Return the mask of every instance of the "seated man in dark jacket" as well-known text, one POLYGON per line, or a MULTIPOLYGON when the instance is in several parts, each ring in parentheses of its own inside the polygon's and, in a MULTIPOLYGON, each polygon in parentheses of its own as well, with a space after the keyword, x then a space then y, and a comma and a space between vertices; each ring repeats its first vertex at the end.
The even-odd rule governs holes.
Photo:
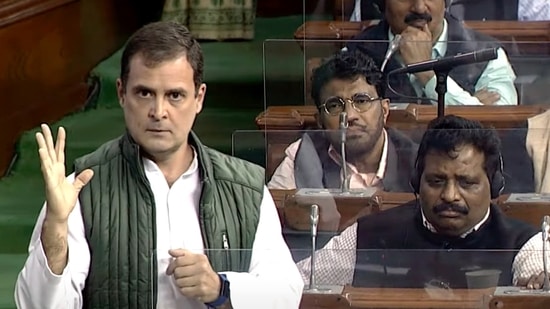
MULTIPOLYGON (((500 272, 499 285, 523 284, 532 287, 540 287, 543 267, 541 254, 542 238, 534 226, 507 217, 490 201, 501 193, 505 184, 503 179, 499 137, 494 130, 485 128, 478 122, 450 115, 433 120, 424 135, 419 147, 416 168, 410 183, 419 198, 401 206, 363 217, 332 240, 316 255, 318 284, 350 284, 363 287, 385 287, 422 288, 429 286, 467 288, 466 274, 471 271, 495 269, 500 272)), ((310 258, 297 263, 306 281, 310 275, 310 258)))
POLYGON ((318 109, 317 118, 320 127, 326 131, 313 131, 303 135, 301 139, 291 145, 285 150, 286 156, 268 183, 269 189, 322 188, 341 188, 342 178, 341 136, 336 131, 339 127, 339 113, 347 111, 349 127, 346 132, 346 152, 347 170, 350 177, 350 188, 363 188, 374 187, 390 191, 410 191, 406 173, 412 169, 417 146, 413 141, 403 134, 385 126, 390 111, 389 100, 384 98, 384 91, 380 83, 380 72, 371 58, 360 52, 341 52, 327 60, 314 71, 312 79, 312 96, 318 109))
MULTIPOLYGON (((368 28, 348 42, 346 48, 350 51, 358 49, 370 55, 378 66, 381 67, 389 47, 388 41, 393 41, 398 33, 401 37, 393 55, 382 70, 386 73, 401 66, 443 57, 489 48, 498 48, 497 58, 491 61, 459 66, 450 71, 445 99, 447 105, 480 105, 484 104, 517 105, 517 93, 514 85, 515 75, 505 52, 494 39, 464 27, 462 23, 446 13, 447 0, 437 0, 428 1, 420 0, 401 1, 377 0, 379 6, 386 16, 378 25, 368 28)), ((390 84, 396 93, 388 91, 387 95, 393 102, 402 101, 413 104, 413 99, 429 104, 437 102, 435 71, 426 71, 412 74, 397 74, 392 76, 390 84)))

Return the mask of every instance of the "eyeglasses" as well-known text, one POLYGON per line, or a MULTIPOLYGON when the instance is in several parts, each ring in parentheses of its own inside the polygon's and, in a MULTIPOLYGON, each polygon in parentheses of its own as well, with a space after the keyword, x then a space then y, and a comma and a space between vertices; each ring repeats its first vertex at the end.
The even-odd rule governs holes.
POLYGON ((349 102, 356 112, 363 113, 367 111, 372 107, 374 102, 382 100, 380 97, 376 98, 372 98, 369 94, 365 93, 357 93, 352 96, 351 99, 344 99, 340 97, 336 96, 329 97, 324 103, 319 106, 319 109, 323 109, 326 114, 333 116, 337 116, 341 113, 345 111, 345 106, 346 102, 349 102))

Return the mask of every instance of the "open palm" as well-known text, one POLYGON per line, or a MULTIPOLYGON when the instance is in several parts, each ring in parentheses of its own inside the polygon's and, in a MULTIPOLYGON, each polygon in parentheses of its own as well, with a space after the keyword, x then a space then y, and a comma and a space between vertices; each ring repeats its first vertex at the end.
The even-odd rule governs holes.
POLYGON ((63 126, 58 129, 57 139, 54 145, 52 133, 48 125, 42 124, 41 126, 42 132, 37 132, 36 137, 41 166, 41 170, 44 178, 47 208, 47 215, 52 219, 62 221, 66 221, 74 207, 79 193, 83 186, 89 182, 93 175, 93 171, 89 169, 83 171, 75 177, 74 182, 67 180, 65 172, 65 146, 66 134, 63 126))

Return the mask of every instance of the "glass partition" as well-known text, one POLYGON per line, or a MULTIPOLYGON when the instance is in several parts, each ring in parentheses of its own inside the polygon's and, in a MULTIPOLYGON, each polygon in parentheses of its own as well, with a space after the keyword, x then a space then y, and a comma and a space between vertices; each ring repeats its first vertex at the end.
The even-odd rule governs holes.
MULTIPOLYGON (((266 168, 266 183, 276 204, 287 243, 294 253, 294 259, 298 261, 306 257, 310 252, 306 249, 311 247, 312 205, 316 205, 319 216, 317 223, 318 234, 316 248, 322 248, 331 239, 352 225, 361 217, 381 212, 403 205, 417 203, 414 191, 426 186, 432 188, 438 187, 426 178, 417 178, 416 165, 417 148, 425 129, 426 122, 400 124, 389 119, 384 130, 380 131, 359 128, 356 122, 345 133, 345 152, 341 151, 343 130, 288 130, 289 125, 283 130, 238 131, 233 134, 233 155, 256 163, 266 168), (370 155, 374 156, 378 150, 380 159, 367 171, 358 159, 370 155), (382 137, 382 147, 374 146, 370 149, 371 138, 382 137), (409 125, 414 129, 405 129, 409 125)), ((496 176, 491 176, 490 183, 483 185, 483 177, 487 175, 482 165, 472 165, 465 171, 476 185, 466 185, 463 180, 453 182, 454 176, 438 169, 441 165, 429 163, 438 157, 427 159, 425 166, 432 166, 434 175, 447 179, 441 182, 452 184, 465 190, 458 198, 461 205, 466 205, 464 193, 477 186, 488 186, 484 192, 486 201, 493 199, 492 203, 504 213, 534 226, 539 226, 543 216, 550 213, 550 189, 536 175, 549 159, 544 156, 546 146, 542 147, 543 140, 538 139, 547 131, 523 128, 498 128, 495 132, 501 143, 500 157, 492 157, 494 164, 502 164, 502 171, 496 176), (480 176, 473 176, 477 167, 480 176), (539 149, 538 154, 533 153, 531 149, 539 149)), ((267 125, 283 124, 282 113, 272 120, 266 119, 267 125)), ((439 133, 439 139, 453 138, 446 133, 439 133)), ((471 162, 485 160, 481 157, 471 162)), ((486 134, 478 131, 480 137, 486 134)), ((482 122, 490 125, 490 120, 482 122)))
MULTIPOLYGON (((546 91, 550 86, 550 75, 546 74, 550 66, 550 42, 516 41, 496 42, 446 42, 448 50, 465 53, 465 46, 499 46, 503 48, 479 48, 494 52, 494 56, 487 57, 492 60, 481 61, 477 53, 478 60, 471 59, 456 65, 450 70, 444 94, 445 101, 447 106, 464 105, 548 105, 546 91), (467 61, 476 62, 465 65, 467 61)), ((320 66, 323 60, 336 54, 347 44, 351 44, 373 57, 377 66, 381 67, 388 45, 388 41, 365 41, 349 40, 351 30, 342 28, 343 34, 338 40, 339 33, 328 39, 286 40, 265 40, 264 45, 264 106, 311 105, 315 104, 311 95, 313 71, 320 66)), ((410 103, 428 105, 434 105, 438 102, 437 79, 434 75, 424 81, 418 74, 409 74, 403 70, 397 70, 403 67, 404 60, 398 51, 388 59, 381 82, 383 95, 394 103, 410 103)), ((311 37, 317 36, 312 32, 311 37)))
MULTIPOLYGON (((269 261, 270 257, 277 257, 279 252, 266 246, 260 246, 253 251, 238 249, 222 249, 203 250, 202 253, 217 261, 213 266, 214 270, 220 273, 231 272, 241 272, 262 273, 257 285, 249 287, 248 297, 278 297, 282 299, 296 297, 291 288, 302 285, 300 308, 332 308, 331 304, 336 308, 499 308, 543 308, 534 304, 545 303, 550 296, 549 292, 539 285, 528 286, 530 275, 538 275, 543 268, 543 255, 549 253, 543 250, 531 250, 524 248, 510 250, 502 249, 466 250, 428 249, 424 250, 412 249, 366 249, 356 250, 352 244, 351 248, 339 250, 316 250, 312 256, 296 263, 298 273, 291 271, 287 263, 283 270, 278 264, 281 260, 269 261), (240 261, 253 254, 263 257, 260 263, 268 263, 276 267, 261 267, 242 270, 240 261), (521 307, 510 306, 519 301, 512 297, 521 297, 521 307), (276 285, 276 289, 268 288, 276 285)), ((165 272, 158 272, 159 280, 171 279, 165 272)), ((388 235, 386 231, 381 231, 375 235, 384 240, 388 235)))
MULTIPOLYGON (((282 112, 276 115, 264 114, 263 124, 269 127, 279 126, 284 129, 236 131, 232 135, 232 155, 256 163, 266 169, 266 182, 275 189, 296 189, 299 182, 306 186, 339 188, 341 183, 339 168, 342 158, 340 137, 342 132, 338 130, 333 131, 316 129, 314 115, 288 110, 287 115, 282 112), (295 181, 294 176, 295 169, 301 166, 303 175, 311 175, 314 171, 321 177, 326 167, 325 161, 335 162, 336 173, 330 180, 319 178, 312 179, 304 178, 295 181), (295 160, 301 160, 302 165, 296 167, 295 160), (307 144, 302 143, 304 137, 307 137, 307 144), (301 117, 302 121, 295 121, 297 117, 301 117), (290 131, 290 127, 297 128, 290 131)), ((506 181, 504 193, 550 193, 550 187, 545 189, 541 171, 547 162, 546 153, 545 129, 527 129, 526 119, 539 115, 539 119, 550 118, 550 113, 539 114, 540 110, 532 110, 532 114, 522 115, 504 113, 495 115, 475 114, 469 109, 465 115, 460 113, 460 108, 455 108, 450 114, 476 119, 484 124, 496 127, 496 132, 500 140, 500 146, 503 164, 503 174, 506 181), (498 126, 518 126, 515 128, 503 128, 498 126)), ((411 119, 407 110, 390 109, 384 130, 358 128, 358 124, 352 125, 352 133, 347 133, 346 149, 361 154, 368 153, 373 150, 361 150, 367 142, 372 143, 373 136, 378 136, 383 140, 382 135, 386 134, 392 148, 386 151, 387 158, 395 161, 402 157, 408 159, 392 163, 396 179, 407 179, 417 154, 417 150, 428 121, 436 117, 435 110, 426 115, 431 119, 411 119)), ((350 185, 363 185, 366 181, 357 172, 351 176, 350 185)), ((400 184, 391 191, 410 191, 408 180, 393 183, 400 184)), ((356 159, 346 154, 348 163, 356 159)), ((311 114, 317 113, 315 109, 310 109, 311 114)), ((504 111, 513 112, 501 107, 504 111)), ((386 163, 386 174, 389 167, 386 163)))

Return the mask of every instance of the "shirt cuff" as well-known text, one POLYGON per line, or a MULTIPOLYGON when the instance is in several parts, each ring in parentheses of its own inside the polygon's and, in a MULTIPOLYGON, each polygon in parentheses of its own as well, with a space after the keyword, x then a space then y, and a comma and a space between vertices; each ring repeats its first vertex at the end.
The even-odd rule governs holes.
POLYGON ((230 285, 230 299, 233 308, 297 308, 300 302, 303 289, 303 282, 298 282, 299 284, 292 284, 292 278, 288 278, 285 282, 277 282, 273 280, 265 281, 250 273, 226 272, 219 272, 226 275, 230 285))

